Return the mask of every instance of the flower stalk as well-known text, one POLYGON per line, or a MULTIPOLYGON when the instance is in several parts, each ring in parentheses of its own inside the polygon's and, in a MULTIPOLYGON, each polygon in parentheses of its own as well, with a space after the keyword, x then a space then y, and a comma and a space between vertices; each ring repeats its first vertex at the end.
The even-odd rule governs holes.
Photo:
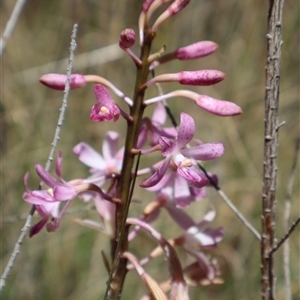
POLYGON ((114 255, 114 260, 113 265, 108 283, 108 289, 106 299, 117 299, 120 297, 124 281, 127 271, 127 258, 120 255, 128 250, 128 231, 125 226, 131 200, 129 197, 132 177, 132 173, 135 155, 130 151, 136 147, 138 136, 145 107, 144 102, 143 104, 145 91, 139 88, 147 81, 149 70, 149 65, 148 58, 150 54, 151 46, 152 41, 155 35, 151 29, 145 32, 144 42, 141 48, 141 54, 140 58, 142 63, 141 66, 137 66, 136 81, 133 98, 133 104, 130 110, 130 115, 132 118, 132 122, 127 121, 127 133, 125 143, 124 159, 120 177, 117 186, 117 198, 121 199, 121 204, 116 207, 116 221, 115 244, 115 248, 112 252, 114 255))

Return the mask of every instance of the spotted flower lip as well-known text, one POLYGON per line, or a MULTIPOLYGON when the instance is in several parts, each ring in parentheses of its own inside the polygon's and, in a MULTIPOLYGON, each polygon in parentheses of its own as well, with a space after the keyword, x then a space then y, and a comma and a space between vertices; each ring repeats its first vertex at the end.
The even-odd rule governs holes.
POLYGON ((164 137, 159 138, 159 143, 161 147, 162 155, 166 157, 162 164, 154 174, 149 178, 143 181, 140 185, 142 187, 152 187, 160 182, 165 174, 172 160, 175 164, 179 175, 186 179, 189 185, 195 187, 200 188, 208 184, 209 182, 205 175, 199 170, 193 166, 193 160, 210 160, 221 156, 224 152, 224 146, 220 143, 215 143, 201 144, 191 148, 187 148, 188 143, 193 139, 195 131, 195 123, 192 117, 182 112, 180 115, 181 120, 178 130, 177 138, 174 140, 164 137))
POLYGON ((113 120, 114 122, 118 120, 121 113, 121 112, 118 106, 112 98, 108 90, 103 86, 99 84, 97 84, 94 88, 94 92, 95 96, 98 101, 98 103, 94 105, 93 106, 90 113, 90 119, 91 119, 96 122, 100 122, 113 120))

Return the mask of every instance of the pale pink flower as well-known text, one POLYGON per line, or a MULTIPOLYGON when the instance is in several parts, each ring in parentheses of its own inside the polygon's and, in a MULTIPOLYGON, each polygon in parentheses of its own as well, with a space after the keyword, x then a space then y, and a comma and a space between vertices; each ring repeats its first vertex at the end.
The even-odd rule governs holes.
POLYGON ((105 136, 102 146, 102 155, 86 143, 82 142, 76 145, 73 149, 73 153, 77 156, 80 161, 91 168, 91 173, 93 173, 93 178, 99 177, 99 182, 96 182, 101 185, 104 181, 106 177, 108 177, 113 174, 119 174, 122 166, 123 160, 124 147, 118 150, 117 145, 118 147, 119 135, 117 132, 112 131, 108 131, 105 136))

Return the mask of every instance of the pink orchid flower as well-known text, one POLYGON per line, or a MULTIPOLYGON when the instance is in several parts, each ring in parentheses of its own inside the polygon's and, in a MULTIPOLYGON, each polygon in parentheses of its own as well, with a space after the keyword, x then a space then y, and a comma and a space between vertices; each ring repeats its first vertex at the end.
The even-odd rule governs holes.
POLYGON ((175 141, 163 136, 158 140, 162 151, 162 155, 166 157, 162 164, 154 174, 149 178, 143 181, 140 185, 142 187, 152 187, 161 181, 167 170, 171 162, 175 163, 177 173, 187 180, 188 184, 194 187, 200 188, 210 183, 204 174, 194 166, 194 160, 210 160, 221 156, 224 152, 224 146, 220 143, 213 143, 201 144, 191 148, 187 148, 188 143, 193 139, 195 131, 195 123, 192 117, 185 113, 181 113, 180 116, 181 119, 176 140, 175 141))
POLYGON ((97 152, 94 148, 83 142, 76 145, 73 149, 73 153, 77 156, 80 161, 91 168, 91 173, 93 173, 93 178, 100 178, 96 183, 101 186, 104 182, 106 177, 115 174, 119 174, 122 166, 124 147, 118 150, 117 147, 119 139, 119 133, 112 131, 108 131, 105 136, 103 142, 102 151, 102 155, 97 152))
POLYGON ((60 219, 68 206, 75 197, 81 192, 89 190, 94 190, 99 192, 99 188, 93 184, 87 183, 80 179, 67 182, 61 177, 62 154, 60 151, 56 163, 55 171, 59 180, 57 180, 50 175, 40 164, 36 164, 35 168, 38 175, 44 183, 50 187, 48 190, 30 190, 28 186, 28 173, 26 173, 23 180, 26 191, 23 195, 23 199, 30 204, 36 205, 36 209, 38 213, 42 218, 40 222, 33 226, 31 230, 30 236, 32 236, 40 231, 46 224, 50 218, 53 219, 54 223, 47 223, 47 231, 54 231, 58 228, 60 219), (58 215, 59 205, 61 201, 67 201, 64 207, 58 215))
POLYGON ((90 117, 93 121, 98 122, 108 121, 113 120, 114 122, 118 120, 121 113, 121 112, 118 106, 112 98, 108 90, 103 86, 99 84, 97 84, 94 88, 94 92, 95 96, 98 101, 98 103, 94 105, 93 106, 90 113, 90 117))

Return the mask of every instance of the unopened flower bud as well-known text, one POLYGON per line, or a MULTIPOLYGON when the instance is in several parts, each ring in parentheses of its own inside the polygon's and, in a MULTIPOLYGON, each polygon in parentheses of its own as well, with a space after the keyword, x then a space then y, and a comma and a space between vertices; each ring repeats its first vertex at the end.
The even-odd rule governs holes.
POLYGON ((178 73, 174 73, 162 74, 155 77, 151 79, 145 84, 140 88, 144 88, 158 82, 178 82, 184 85, 205 86, 212 85, 217 83, 221 81, 225 78, 225 73, 217 70, 199 70, 197 71, 183 71, 178 73))
MULTIPOLYGON (((67 78, 67 75, 63 74, 61 74, 50 73, 42 76, 39 80, 41 83, 52 89, 57 90, 64 90, 67 78)), ((80 74, 71 74, 69 83, 70 89, 73 89, 85 86, 86 82, 84 76, 80 74)))
POLYGON ((129 48, 134 45, 135 41, 135 33, 133 29, 128 28, 128 29, 123 30, 120 35, 119 40, 119 44, 120 48, 125 49, 129 48))
POLYGON ((168 7, 167 12, 168 10, 171 15, 174 15, 178 13, 182 10, 189 4, 190 0, 176 0, 168 7))
POLYGON ((231 102, 222 100, 218 100, 210 97, 206 95, 200 95, 196 101, 196 104, 203 109, 213 114, 221 116, 231 116, 238 115, 242 113, 242 109, 237 105, 231 102))
POLYGON ((189 4, 190 0, 175 0, 167 9, 167 10, 162 13, 158 18, 153 25, 152 29, 155 30, 165 21, 172 16, 176 15, 177 14, 182 10, 189 4))
POLYGON ((175 51, 175 57, 180 60, 186 60, 193 59, 206 56, 212 53, 218 48, 217 44, 211 41, 202 41, 180 48, 175 51))
POLYGON ((200 70, 198 71, 183 71, 179 73, 179 80, 178 80, 180 84, 188 85, 203 86, 212 85, 217 83, 221 81, 225 78, 225 73, 222 72, 217 70, 200 70))
POLYGON ((142 11, 147 12, 149 8, 154 1, 155 0, 145 0, 142 6, 142 11))

